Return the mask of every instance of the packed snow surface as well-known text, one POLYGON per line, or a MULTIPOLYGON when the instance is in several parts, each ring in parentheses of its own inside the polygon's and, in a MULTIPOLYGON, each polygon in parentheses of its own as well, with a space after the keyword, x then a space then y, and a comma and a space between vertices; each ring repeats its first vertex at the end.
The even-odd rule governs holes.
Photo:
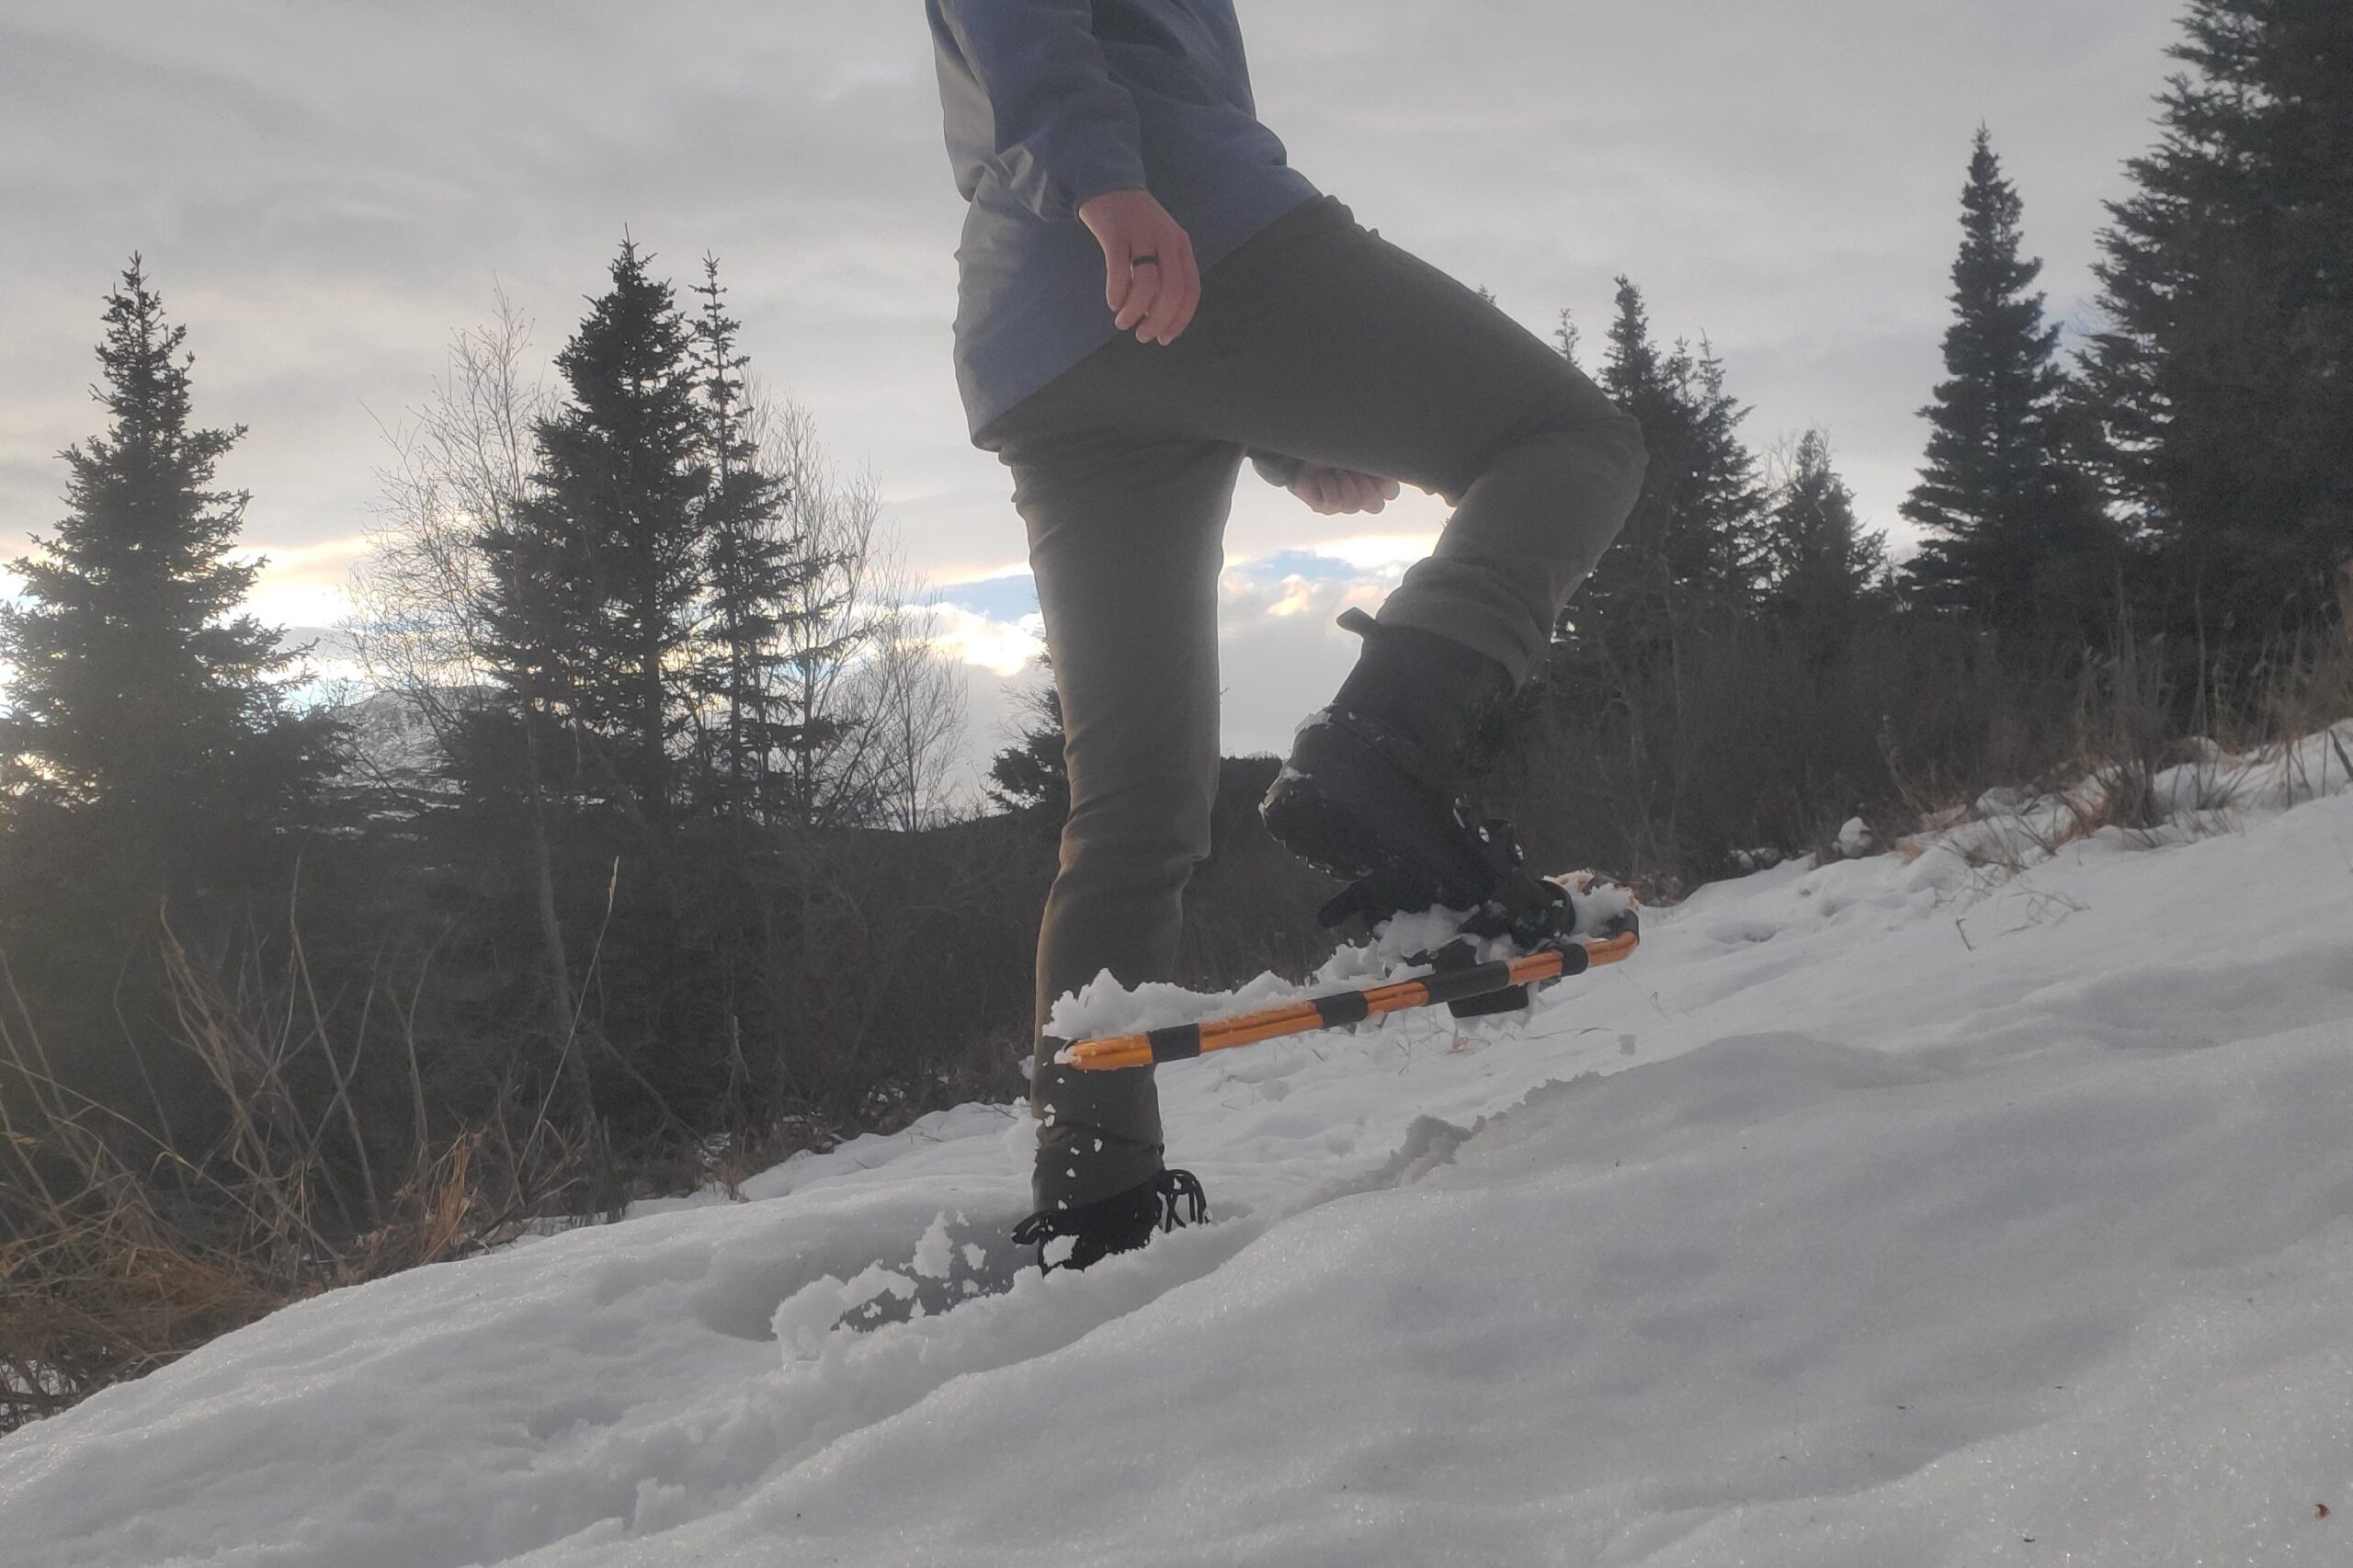
POLYGON ((1552 989, 1532 1018, 1461 1036, 1441 1014, 1263 1046, 1161 1071, 1172 1157, 1203 1177, 1214 1220, 1079 1275, 1023 1272, 1003 1234, 1025 1210, 1029 1124, 1014 1107, 972 1106, 775 1168, 734 1204, 714 1196, 642 1205, 629 1219, 308 1301, 0 1443, 0 1561, 17 1565, 910 1564, 1586 1564, 1775 1568, 2353 1564, 2353 799, 2342 793, 2351 726, 2256 767, 2222 757, 2165 782, 2177 819, 2154 834, 2075 833, 2088 798, 2000 799, 1888 854, 1768 870, 1651 913, 1634 960, 1552 989))

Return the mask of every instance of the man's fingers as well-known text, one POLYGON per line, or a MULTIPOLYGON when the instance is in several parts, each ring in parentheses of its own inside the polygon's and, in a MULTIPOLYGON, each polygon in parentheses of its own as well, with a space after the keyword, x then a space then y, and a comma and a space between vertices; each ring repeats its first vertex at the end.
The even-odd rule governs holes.
POLYGON ((1158 267, 1147 264, 1142 267, 1131 267, 1125 296, 1115 319, 1118 329, 1128 330, 1145 321, 1165 291, 1158 267))
POLYGON ((1153 301, 1135 328, 1139 341, 1166 344, 1174 340, 1191 321, 1199 301, 1199 281, 1197 261, 1192 253, 1188 237, 1173 226, 1157 237, 1153 254, 1159 258, 1158 265, 1139 274, 1143 278, 1156 273, 1158 288, 1153 301))
POLYGON ((1290 488, 1312 509, 1324 516, 1362 512, 1381 513, 1388 501, 1400 494, 1402 486, 1395 479, 1319 464, 1307 464, 1290 488))
POLYGON ((1188 328, 1198 312, 1201 295, 1201 279, 1197 260, 1188 241, 1177 247, 1180 274, 1179 312, 1164 341, 1172 341, 1188 328))
POLYGON ((1160 266, 1145 269, 1147 274, 1157 274, 1157 284, 1152 301, 1137 329, 1139 338, 1145 341, 1165 342, 1172 335, 1170 328, 1179 313, 1183 302, 1184 290, 1180 258, 1171 256, 1164 257, 1160 266))

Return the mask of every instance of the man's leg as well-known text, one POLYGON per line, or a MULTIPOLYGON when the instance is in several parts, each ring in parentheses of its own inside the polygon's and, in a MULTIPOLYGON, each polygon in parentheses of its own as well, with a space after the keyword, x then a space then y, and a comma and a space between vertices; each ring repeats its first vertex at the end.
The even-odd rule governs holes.
MULTIPOLYGON (((1177 951, 1184 891, 1195 865, 1209 854, 1211 812, 1219 772, 1216 609, 1222 532, 1242 454, 1232 443, 1166 437, 1087 423, 1084 412, 1051 403, 1017 409, 1004 426, 1002 453, 1013 471, 1064 720, 1071 806, 1040 937, 1036 1012, 1041 1031, 1055 999, 1108 969, 1124 985, 1170 978, 1177 951)), ((1150 1069, 1086 1074, 1039 1063, 1031 1100, 1042 1121, 1035 1189, 1039 1209, 1077 1208, 1133 1187, 1164 1169, 1158 1104, 1150 1069)))
POLYGON ((1559 608, 1616 535, 1637 494, 1645 460, 1639 427, 1562 356, 1458 281, 1358 226, 1343 205, 1324 198, 1289 213, 1208 271, 1199 317, 1172 346, 1116 339, 1049 387, 1038 399, 1166 435, 1213 439, 1400 480, 1439 493, 1457 505, 1431 558, 1413 567, 1380 613, 1382 623, 1417 628, 1472 648, 1522 679, 1548 644, 1559 608))

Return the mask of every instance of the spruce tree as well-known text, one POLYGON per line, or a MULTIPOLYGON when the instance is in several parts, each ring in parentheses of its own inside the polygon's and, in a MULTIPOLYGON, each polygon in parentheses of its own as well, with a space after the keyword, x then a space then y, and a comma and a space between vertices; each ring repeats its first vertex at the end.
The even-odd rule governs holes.
POLYGON ((1727 392, 1722 362, 1703 335, 1683 388, 1693 436, 1689 480, 1677 506, 1677 526, 1672 535, 1677 582, 1695 608, 1720 614, 1737 614, 1755 604, 1768 577, 1766 514, 1768 497, 1756 458, 1737 433, 1748 413, 1727 392))
POLYGON ((2046 324, 2044 294, 2032 290, 2041 262, 2022 256, 2022 199, 2003 174, 1987 130, 1979 128, 1961 199, 1963 239, 1952 269, 1954 318, 1942 350, 1948 376, 1922 414, 1931 424, 1927 466, 1900 512, 1928 533, 1904 575, 1921 601, 1961 611, 1992 625, 2018 626, 2086 608, 2064 601, 2102 591, 2097 564, 2105 533, 2093 493, 2067 450, 2069 382, 2056 357, 2060 328, 2046 324))
MULTIPOLYGON (((1619 408, 1640 423, 1649 458, 1643 486, 1612 549, 1605 553, 1583 590, 1563 612, 1563 631, 1574 628, 1570 645, 1581 657, 1629 662, 1641 658, 1665 638, 1674 597, 1666 547, 1673 523, 1675 493, 1690 464, 1695 443, 1688 404, 1677 392, 1689 376, 1688 361, 1662 353, 1652 337, 1645 302, 1633 282, 1619 278, 1599 383, 1619 408)), ((1564 356, 1574 349, 1574 337, 1559 340, 1564 356)))
POLYGON ((2340 0, 2190 0, 2172 57, 2187 65, 2161 96, 2160 144, 2128 165, 2139 189, 2110 206, 2099 273, 2109 326, 2092 340, 2084 369, 2105 427, 2108 472, 2158 560, 2165 616, 2177 630, 2252 642, 2329 614, 2353 547, 2353 8, 2340 0))
POLYGON ((1557 350, 1572 368, 1583 372, 1584 367, 1579 358, 1582 337, 1570 309, 1563 307, 1558 313, 1553 339, 1557 350))
POLYGON ((987 793, 995 803, 1009 812, 1035 812, 1047 835, 1059 835, 1070 805, 1069 780, 1064 762, 1065 731, 1063 712, 1050 655, 1041 653, 1036 662, 1046 678, 1018 699, 1018 706, 1029 717, 1014 744, 999 750, 991 763, 987 793))
POLYGON ((1887 563, 1881 540, 1863 530, 1854 512, 1852 493, 1834 469, 1827 435, 1814 428, 1800 439, 1767 520, 1767 553, 1771 577, 1768 602, 1775 611, 1796 623, 1809 645, 1823 654, 1836 649, 1886 578, 1887 563))
POLYGON ((632 242, 625 242, 610 270, 612 284, 555 360, 570 392, 565 407, 534 428, 540 466, 536 484, 506 522, 483 529, 483 546, 492 565, 491 653, 501 679, 518 698, 564 713, 602 757, 606 780, 651 820, 667 816, 676 796, 673 749, 692 718, 685 672, 700 585, 700 514, 710 485, 704 413, 698 403, 691 335, 668 283, 652 278, 632 242))
POLYGON ((191 428, 190 356, 183 354, 186 328, 171 325, 137 256, 107 297, 101 384, 92 393, 109 414, 108 430, 66 450, 68 513, 33 555, 13 563, 26 584, 21 605, 0 608, 0 661, 13 672, 0 724, 0 799, 104 813, 112 828, 170 852, 195 846, 208 822, 290 823, 310 812, 336 761, 341 732, 324 713, 292 713, 279 631, 240 610, 261 565, 230 558, 250 495, 214 488, 217 464, 245 431, 191 428))
MULTIPOLYGON (((1737 434, 1746 411, 1727 392, 1722 362, 1704 339, 1696 357, 1685 342, 1663 351, 1652 337, 1646 306, 1637 287, 1620 277, 1599 383, 1619 407, 1641 424, 1650 459, 1641 493, 1614 548, 1607 553, 1565 622, 1578 627, 1577 643, 1622 662, 1640 660, 1665 644, 1679 626, 1705 627, 1738 616, 1753 606, 1764 582, 1764 494, 1756 461, 1737 434)), ((1556 339, 1566 354, 1575 342, 1565 335, 1556 339)))
POLYGON ((716 258, 706 256, 695 334, 711 485, 701 510, 701 568, 708 601, 699 637, 695 690, 712 731, 706 751, 715 802, 726 815, 756 815, 766 803, 770 768, 779 752, 790 744, 798 727, 786 721, 779 687, 788 659, 779 639, 787 623, 789 596, 807 568, 784 524, 790 493, 784 477, 768 470, 748 425, 745 375, 750 360, 735 347, 740 324, 726 313, 716 258))

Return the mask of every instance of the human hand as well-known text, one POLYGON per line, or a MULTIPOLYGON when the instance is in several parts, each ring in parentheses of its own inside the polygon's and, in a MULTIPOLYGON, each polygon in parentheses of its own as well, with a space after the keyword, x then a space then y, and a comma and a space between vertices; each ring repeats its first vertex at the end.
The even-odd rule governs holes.
POLYGON ((1288 487, 1315 512, 1325 515, 1381 512, 1387 500, 1398 496, 1401 487, 1397 480, 1307 462, 1288 487))
POLYGON ((1120 331, 1133 330, 1139 342, 1169 344, 1187 328, 1198 308, 1202 287, 1189 235, 1147 190, 1129 189, 1098 194, 1080 205, 1076 214, 1102 247, 1107 264, 1107 302, 1120 331))

